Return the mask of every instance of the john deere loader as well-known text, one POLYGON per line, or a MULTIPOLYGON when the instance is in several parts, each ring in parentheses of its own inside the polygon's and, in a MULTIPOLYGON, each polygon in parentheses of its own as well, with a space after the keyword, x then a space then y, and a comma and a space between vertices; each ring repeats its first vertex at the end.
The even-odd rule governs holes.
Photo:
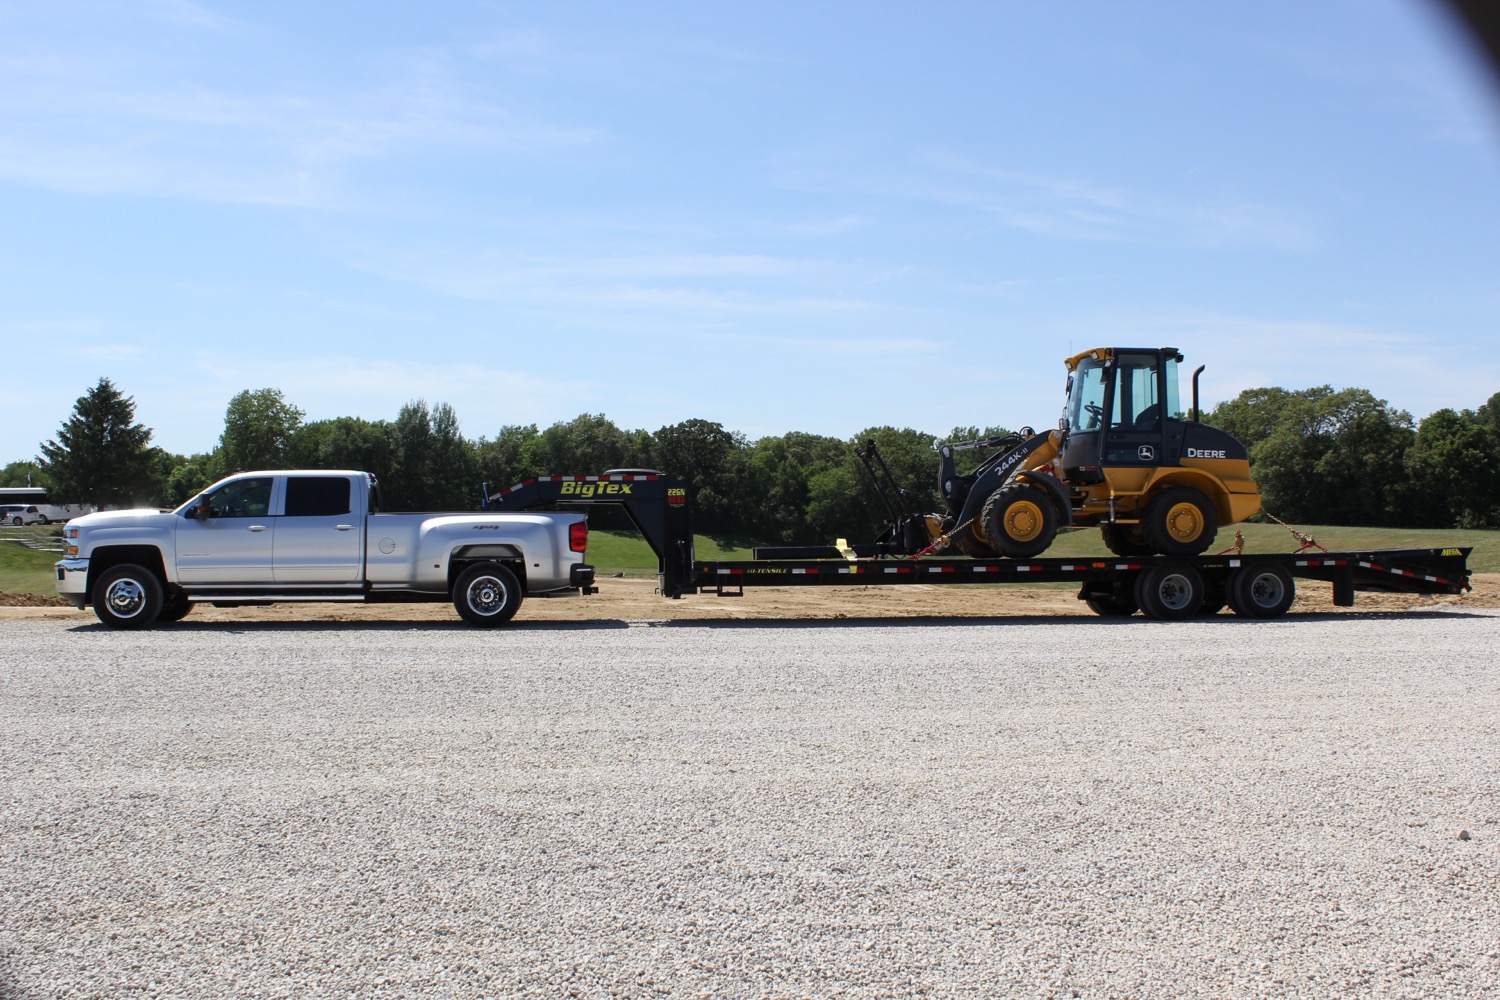
POLYGON ((1192 416, 1186 416, 1179 403, 1178 369, 1183 357, 1176 348, 1095 348, 1066 359, 1068 374, 1064 412, 1056 430, 940 446, 940 488, 947 510, 939 521, 943 535, 969 556, 1032 558, 1049 547, 1061 526, 1099 526, 1108 547, 1118 555, 1197 555, 1211 547, 1219 527, 1240 522, 1260 509, 1260 495, 1251 475, 1246 448, 1228 434, 1198 421, 1197 382, 1202 366, 1194 372, 1192 416), (956 474, 955 452, 964 448, 997 449, 967 475, 956 474))

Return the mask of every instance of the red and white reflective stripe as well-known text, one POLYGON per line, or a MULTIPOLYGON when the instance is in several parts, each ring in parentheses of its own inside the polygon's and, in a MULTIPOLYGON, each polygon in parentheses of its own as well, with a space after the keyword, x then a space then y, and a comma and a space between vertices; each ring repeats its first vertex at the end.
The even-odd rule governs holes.
POLYGON ((1043 570, 1043 567, 1035 565, 1028 564, 1024 565, 1019 565, 1014 568, 1017 573, 1038 572, 1043 570))
POLYGON ((720 567, 715 572, 719 575, 743 575, 743 569, 720 567))
POLYGON ((1000 572, 1000 567, 992 565, 973 566, 973 572, 1000 572))
POLYGON ((951 573, 955 572, 955 567, 949 566, 927 566, 927 572, 939 574, 944 573, 951 573))
POLYGON ((805 575, 809 574, 816 575, 819 573, 819 569, 815 567, 795 567, 790 570, 791 574, 796 575, 805 575))
POLYGON ((1339 559, 1309 559, 1307 560, 1296 560, 1295 565, 1301 567, 1334 566, 1346 566, 1348 561, 1339 559))
POLYGON ((884 567, 884 573, 889 574, 907 574, 912 572, 911 567, 903 566, 884 567))
POLYGON ((1358 565, 1364 568, 1412 579, 1420 579, 1424 581, 1452 585, 1452 581, 1446 578, 1390 567, 1375 563, 1361 561, 1358 565))

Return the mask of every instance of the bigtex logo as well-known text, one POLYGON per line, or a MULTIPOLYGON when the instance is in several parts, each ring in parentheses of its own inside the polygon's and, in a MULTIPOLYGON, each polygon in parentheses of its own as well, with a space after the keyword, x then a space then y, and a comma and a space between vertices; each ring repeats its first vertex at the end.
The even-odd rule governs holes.
POLYGON ((598 496, 632 494, 632 484, 624 483, 564 482, 559 495, 568 496, 575 496, 586 499, 598 496))

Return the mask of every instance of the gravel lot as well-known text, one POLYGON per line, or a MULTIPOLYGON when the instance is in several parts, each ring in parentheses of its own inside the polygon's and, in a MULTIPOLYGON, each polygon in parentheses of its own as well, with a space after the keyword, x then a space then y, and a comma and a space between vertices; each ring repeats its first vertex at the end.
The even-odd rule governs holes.
POLYGON ((85 619, 0 622, 0 997, 910 997, 1495 997, 1500 990, 1500 618, 1494 610, 1300 614, 1276 622, 1049 619, 525 623, 488 633, 447 621, 344 623, 196 621, 143 633, 111 633, 85 619))

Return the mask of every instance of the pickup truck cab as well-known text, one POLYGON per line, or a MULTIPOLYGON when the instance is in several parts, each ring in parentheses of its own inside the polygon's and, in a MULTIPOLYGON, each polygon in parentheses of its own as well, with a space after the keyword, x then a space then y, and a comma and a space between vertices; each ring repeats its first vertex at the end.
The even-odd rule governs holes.
POLYGON ((498 625, 512 618, 525 595, 593 593, 594 570, 585 561, 587 522, 580 513, 378 513, 376 479, 364 471, 252 471, 225 478, 175 510, 134 510, 93 513, 70 521, 65 530, 66 556, 56 564, 58 592, 81 608, 91 604, 100 620, 110 627, 132 628, 181 619, 198 600, 224 606, 301 601, 397 602, 451 600, 461 617, 475 625, 498 625))

